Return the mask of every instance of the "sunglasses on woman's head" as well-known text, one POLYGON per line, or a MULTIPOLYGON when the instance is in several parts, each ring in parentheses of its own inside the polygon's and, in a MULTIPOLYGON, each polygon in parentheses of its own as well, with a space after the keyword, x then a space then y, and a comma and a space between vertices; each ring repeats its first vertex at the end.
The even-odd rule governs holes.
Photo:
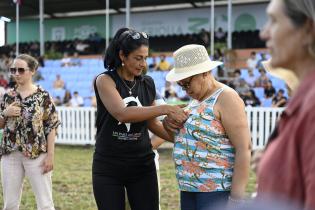
POLYGON ((147 34, 144 32, 128 31, 126 31, 122 34, 128 34, 126 35, 122 35, 125 37, 130 37, 134 40, 137 40, 141 38, 141 36, 146 39, 147 39, 149 38, 147 34))
POLYGON ((24 74, 24 73, 27 69, 21 67, 19 68, 15 68, 11 67, 10 69, 10 73, 12 74, 16 74, 17 71, 19 74, 24 74))
POLYGON ((143 38, 148 39, 148 35, 144 32, 132 32, 134 33, 130 33, 130 36, 135 40, 136 40, 141 38, 141 34, 143 38))

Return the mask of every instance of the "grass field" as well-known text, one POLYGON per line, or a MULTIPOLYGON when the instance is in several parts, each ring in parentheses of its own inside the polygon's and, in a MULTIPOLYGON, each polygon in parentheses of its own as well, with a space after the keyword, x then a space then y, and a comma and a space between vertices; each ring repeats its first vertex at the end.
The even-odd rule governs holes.
MULTIPOLYGON (((97 210, 93 195, 91 180, 91 168, 93 149, 92 147, 82 147, 56 146, 55 163, 55 168, 53 174, 53 193, 56 210, 97 210)), ((176 180, 174 173, 174 165, 172 159, 172 153, 171 149, 162 149, 159 151, 160 155, 160 165, 161 187, 161 210, 175 210, 179 209, 179 195, 176 180)), ((36 206, 35 199, 28 181, 25 181, 20 210, 35 210, 36 206)), ((255 184, 255 177, 252 173, 248 188, 248 192, 252 192, 255 184)), ((2 192, 0 195, 0 206, 4 206, 2 204, 2 192)))

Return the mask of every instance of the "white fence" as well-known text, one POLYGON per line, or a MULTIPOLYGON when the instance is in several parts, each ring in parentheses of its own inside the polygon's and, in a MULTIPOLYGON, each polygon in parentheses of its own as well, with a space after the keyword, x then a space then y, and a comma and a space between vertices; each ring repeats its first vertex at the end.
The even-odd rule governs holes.
MULTIPOLYGON (((58 113, 62 123, 58 130, 58 136, 56 142, 60 144, 79 145, 94 145, 95 141, 96 127, 95 129, 96 109, 94 108, 87 108, 83 107, 78 108, 62 107, 57 107, 58 113)), ((248 122, 250 126, 251 135, 252 137, 253 149, 262 148, 266 143, 270 134, 275 126, 277 119, 283 110, 283 108, 269 108, 259 107, 257 108, 247 107, 246 110, 248 122)))

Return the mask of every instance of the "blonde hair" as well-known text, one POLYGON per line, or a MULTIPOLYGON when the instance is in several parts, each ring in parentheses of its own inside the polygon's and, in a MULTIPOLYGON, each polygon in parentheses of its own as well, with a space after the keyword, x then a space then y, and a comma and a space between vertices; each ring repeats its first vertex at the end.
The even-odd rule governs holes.
POLYGON ((15 59, 19 59, 25 61, 30 69, 30 70, 35 71, 38 69, 39 64, 37 60, 33 57, 27 54, 22 54, 18 55, 15 59))

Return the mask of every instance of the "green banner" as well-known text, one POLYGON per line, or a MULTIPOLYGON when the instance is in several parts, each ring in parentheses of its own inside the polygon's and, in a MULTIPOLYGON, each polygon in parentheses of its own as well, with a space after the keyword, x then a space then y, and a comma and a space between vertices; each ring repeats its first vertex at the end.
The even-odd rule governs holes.
MULTIPOLYGON (((94 33, 98 33, 100 36, 105 37, 105 16, 85 16, 83 17, 79 17, 56 19, 48 19, 44 20, 45 41, 71 40, 76 38, 80 39, 84 39, 88 38, 90 34, 94 33)), ((19 38, 21 43, 22 42, 39 41, 39 20, 31 19, 33 20, 21 20, 19 24, 20 29, 19 38)), ((9 44, 15 43, 16 37, 16 26, 15 21, 7 24, 7 40, 9 44)), ((111 17, 110 19, 110 30, 111 28, 111 17)))

